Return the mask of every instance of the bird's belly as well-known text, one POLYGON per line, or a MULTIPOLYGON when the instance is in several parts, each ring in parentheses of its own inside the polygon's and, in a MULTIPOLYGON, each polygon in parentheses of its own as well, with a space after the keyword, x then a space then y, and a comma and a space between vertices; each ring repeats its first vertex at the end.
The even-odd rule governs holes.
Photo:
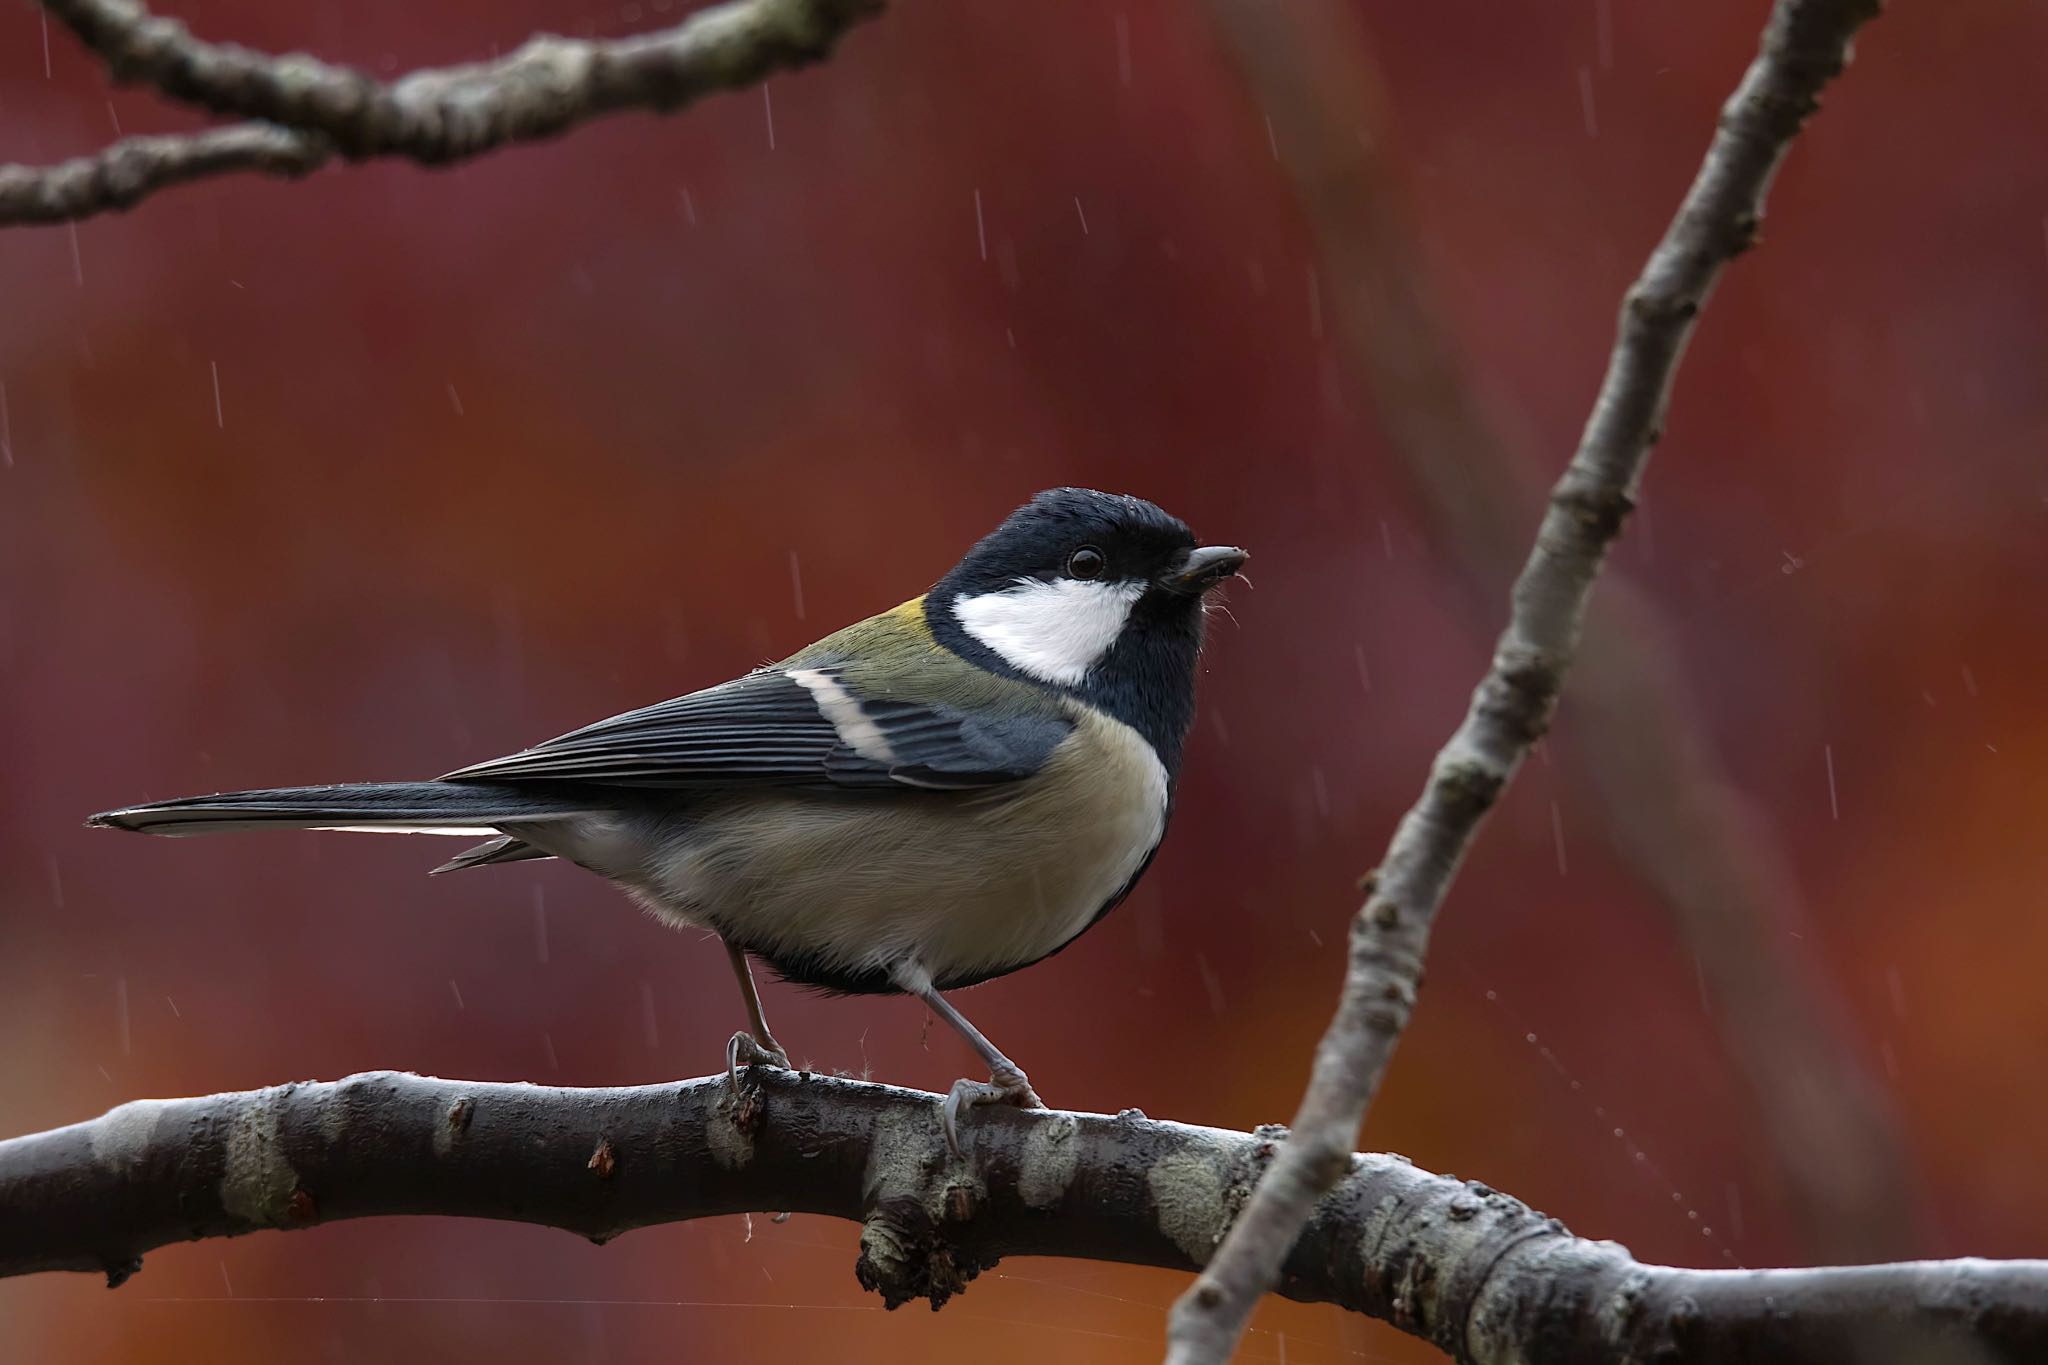
POLYGON ((750 797, 696 817, 672 838, 647 879, 649 898, 664 915, 709 926, 801 981, 847 990, 889 990, 892 970, 910 965, 942 986, 966 984, 1017 969, 1050 954, 1086 928, 1102 907, 1130 883, 1164 833, 1167 799, 1165 772, 1147 744, 1118 723, 1091 717, 1089 742, 1055 754, 1038 777, 983 794, 922 793, 843 797, 780 793, 750 797))

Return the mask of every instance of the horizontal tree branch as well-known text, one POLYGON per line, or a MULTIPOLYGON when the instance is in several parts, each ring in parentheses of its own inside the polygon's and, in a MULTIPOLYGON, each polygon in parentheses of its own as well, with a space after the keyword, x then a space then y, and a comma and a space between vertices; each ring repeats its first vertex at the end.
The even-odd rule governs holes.
MULTIPOLYGON (((381 1215, 456 1215, 557 1226, 601 1242, 634 1228, 713 1215, 788 1210, 861 1222, 857 1276, 892 1308, 921 1297, 937 1307, 1005 1255, 1063 1256, 1191 1269, 1205 1262, 1273 1152, 1279 1129, 1249 1134, 1156 1121, 1132 1110, 1113 1116, 992 1108, 975 1111, 964 1158, 947 1151, 936 1094, 756 1067, 736 1094, 722 1077, 629 1088, 581 1089, 439 1080, 389 1071, 189 1099, 134 1101, 89 1122, 0 1142, 0 1275, 59 1269, 103 1272, 117 1285, 139 1270, 142 1254, 169 1243, 381 1215)), ((1420 1171, 1398 1156, 1357 1155, 1318 1206, 1282 1270, 1280 1293, 1364 1312, 1435 1343, 1468 1365, 1546 1365, 1633 1360, 1844 1363, 1874 1340, 1980 1361, 2048 1360, 2048 1261, 1955 1261, 1805 1270, 1697 1270, 1637 1264, 1618 1244, 1576 1239, 1561 1224, 1486 1186, 1420 1171)))
POLYGON ((1257 1301, 1272 1285, 1319 1199, 1339 1178, 1414 1007, 1433 921, 1481 824, 1547 727, 1578 644, 1594 582, 1631 509, 1651 449, 1660 435, 1671 384, 1700 309, 1727 262, 1754 244, 1770 182, 1825 86, 1847 63, 1852 36, 1879 11, 1879 0, 1776 0, 1756 56, 1725 106, 1702 165, 1668 229, 1624 299, 1609 365, 1575 454, 1552 492, 1536 540, 1514 585, 1509 619, 1462 722, 1435 758, 1422 794, 1399 823, 1351 926, 1346 978, 1335 1014, 1319 1043, 1294 1131, 1218 1255, 1171 1310, 1168 1365, 1219 1365, 1230 1357, 1257 1301))
POLYGON ((353 160, 392 155, 435 166, 469 159, 508 143, 549 139, 585 121, 627 109, 670 112, 713 92, 748 87, 775 72, 823 60, 851 26, 882 11, 884 0, 734 0, 657 31, 604 41, 539 35, 496 61, 416 71, 391 82, 302 54, 276 56, 196 39, 176 20, 160 17, 132 0, 44 0, 44 7, 106 61, 117 83, 147 83, 167 96, 216 113, 261 121, 192 134, 123 139, 96 155, 46 167, 0 165, 0 225, 73 220, 132 205, 159 188, 240 170, 299 177, 338 156, 353 160))

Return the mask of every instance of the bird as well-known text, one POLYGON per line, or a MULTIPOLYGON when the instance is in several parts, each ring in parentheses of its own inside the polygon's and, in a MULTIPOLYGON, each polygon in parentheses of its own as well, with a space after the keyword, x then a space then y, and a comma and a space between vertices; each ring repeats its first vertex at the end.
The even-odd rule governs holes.
POLYGON ((1212 591, 1243 569, 1246 550, 1199 543, 1183 521, 1136 497, 1068 486, 1039 492, 982 538, 929 591, 728 682, 601 720, 526 749, 426 780, 257 789, 158 801, 95 814, 87 824, 171 837, 276 827, 483 837, 435 873, 552 857, 598 874, 669 926, 714 934, 724 945, 748 1018, 726 1045, 727 1073, 737 1088, 741 1065, 791 1066, 764 1013, 752 963, 763 962, 782 980, 832 994, 908 994, 957 1032, 989 1069, 989 1081, 958 1080, 941 1105, 943 1133, 956 1153, 963 1110, 987 1102, 1042 1108, 1028 1075, 970 1022, 945 994, 1017 971, 1061 951, 1123 901, 1152 862, 1167 828, 1195 703, 1196 675, 1212 591))

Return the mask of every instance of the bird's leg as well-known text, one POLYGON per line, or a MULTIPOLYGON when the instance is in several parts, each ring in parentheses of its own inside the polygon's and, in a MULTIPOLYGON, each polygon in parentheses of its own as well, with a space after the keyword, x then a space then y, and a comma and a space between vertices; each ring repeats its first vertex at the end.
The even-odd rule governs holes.
POLYGON ((1026 1108, 1044 1108, 1043 1103, 1033 1090, 1026 1073, 999 1050, 926 980, 907 983, 914 994, 967 1041, 990 1069, 990 1081, 957 1080, 951 1088, 941 1110, 942 1125, 949 1147, 956 1156, 961 1152, 956 1128, 960 1111, 964 1106, 988 1103, 1007 1103, 1026 1108))
POLYGON ((724 944, 747 1009, 750 1030, 736 1032, 728 1042, 726 1056, 729 1082, 737 1090, 739 1066, 766 1063, 788 1069, 791 1065, 787 1053, 773 1037, 768 1027, 749 959, 744 950, 728 941, 724 944))

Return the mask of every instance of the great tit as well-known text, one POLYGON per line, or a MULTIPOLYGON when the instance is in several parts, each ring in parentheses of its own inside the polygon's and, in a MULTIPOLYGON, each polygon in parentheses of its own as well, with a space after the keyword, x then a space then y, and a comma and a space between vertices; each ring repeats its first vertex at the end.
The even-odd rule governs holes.
POLYGON ((434 871, 560 857, 610 880, 662 921, 720 937, 743 995, 750 1027, 730 1040, 726 1063, 790 1063, 765 1021, 749 958, 760 958, 785 980, 835 993, 910 993, 961 1034, 991 1069, 989 1082, 958 1081, 942 1111, 950 1143, 963 1105, 995 1101, 1038 1106, 1028 1078, 941 994, 1022 969, 1059 951, 1120 903, 1149 865, 1166 829, 1194 698, 1206 594, 1247 562, 1239 548, 1199 545, 1182 521, 1139 498, 1065 487, 1040 493, 976 545, 929 592, 727 683, 603 720, 515 754, 462 768, 436 780, 252 790, 142 804, 93 816, 89 824, 170 836, 275 827, 492 837, 434 871))

